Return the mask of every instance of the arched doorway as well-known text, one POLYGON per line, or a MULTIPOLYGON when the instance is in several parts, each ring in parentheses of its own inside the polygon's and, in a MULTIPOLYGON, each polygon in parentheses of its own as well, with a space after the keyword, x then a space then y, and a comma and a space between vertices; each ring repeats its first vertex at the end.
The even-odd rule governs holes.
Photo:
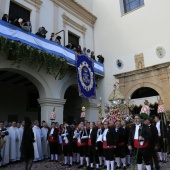
MULTIPOLYGON (((139 88, 132 93, 131 97, 132 101, 133 99, 136 100, 136 101, 141 99, 142 98, 148 100, 150 102, 150 101, 149 100, 153 100, 151 99, 157 96, 159 96, 159 93, 155 90, 149 87, 142 87, 140 88, 139 88)), ((153 103, 150 103, 150 108, 151 108, 150 113, 151 116, 157 114, 157 112, 158 104, 155 102, 151 102, 153 103)), ((133 113, 137 114, 138 113, 139 113, 143 104, 143 102, 140 106, 136 106, 136 104, 133 110, 133 113)))
POLYGON ((63 117, 64 121, 70 124, 74 122, 79 122, 80 118, 81 109, 82 105, 82 99, 79 95, 77 86, 76 85, 72 85, 68 87, 65 93, 64 98, 65 100, 66 98, 66 102, 64 106, 64 113, 63 117))
POLYGON ((35 120, 36 119, 40 121, 41 117, 41 110, 37 100, 39 97, 39 93, 37 89, 33 83, 28 79, 22 75, 18 73, 7 70, 0 70, 0 120, 5 120, 10 122, 12 121, 16 121, 18 122, 23 120, 25 116, 29 116, 31 120, 35 120))

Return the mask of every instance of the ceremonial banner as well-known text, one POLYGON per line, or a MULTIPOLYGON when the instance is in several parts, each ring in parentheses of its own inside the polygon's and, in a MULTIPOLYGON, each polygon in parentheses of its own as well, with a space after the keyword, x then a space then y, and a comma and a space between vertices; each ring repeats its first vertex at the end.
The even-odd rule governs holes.
POLYGON ((77 78, 78 82, 79 96, 89 98, 95 98, 96 96, 96 92, 95 90, 96 86, 95 82, 94 65, 94 61, 89 58, 86 56, 76 56, 76 62, 77 78))

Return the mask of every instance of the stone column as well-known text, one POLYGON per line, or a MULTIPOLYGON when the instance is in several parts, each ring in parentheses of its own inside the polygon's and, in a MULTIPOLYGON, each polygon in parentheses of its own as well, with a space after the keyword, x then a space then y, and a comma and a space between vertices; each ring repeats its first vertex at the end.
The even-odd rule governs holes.
POLYGON ((54 108, 55 108, 56 120, 54 121, 61 123, 63 123, 63 108, 66 101, 67 100, 62 99, 50 98, 42 98, 38 99, 38 101, 41 107, 41 121, 44 120, 48 123, 49 126, 51 122, 50 117, 50 115, 54 108))
POLYGON ((87 120, 91 122, 92 121, 96 122, 98 119, 98 111, 97 104, 95 103, 83 103, 83 106, 87 107, 86 108, 86 116, 85 120, 87 120))

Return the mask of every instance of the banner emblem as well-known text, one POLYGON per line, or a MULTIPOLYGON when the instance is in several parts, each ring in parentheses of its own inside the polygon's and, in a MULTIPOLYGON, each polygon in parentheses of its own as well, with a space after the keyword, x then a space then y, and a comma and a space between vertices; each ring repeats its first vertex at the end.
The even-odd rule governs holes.
POLYGON ((77 56, 77 62, 76 66, 77 70, 78 80, 79 92, 80 96, 81 96, 85 97, 90 98, 90 97, 93 98, 95 97, 95 81, 94 76, 93 61, 88 58, 89 57, 83 56, 77 56))

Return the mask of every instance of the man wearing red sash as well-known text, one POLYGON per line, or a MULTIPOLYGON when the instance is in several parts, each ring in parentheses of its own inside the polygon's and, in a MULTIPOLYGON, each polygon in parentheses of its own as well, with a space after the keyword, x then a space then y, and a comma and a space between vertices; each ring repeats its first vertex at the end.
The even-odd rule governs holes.
POLYGON ((49 131, 47 140, 48 140, 50 147, 51 160, 49 161, 55 161, 53 160, 58 161, 58 130, 59 129, 55 128, 55 122, 52 122, 51 125, 51 130, 49 131))
POLYGON ((138 170, 142 170, 142 161, 143 159, 146 165, 146 170, 151 170, 150 162, 149 145, 148 141, 151 139, 151 133, 149 127, 143 123, 141 123, 141 119, 140 115, 135 115, 134 121, 135 121, 130 130, 128 145, 130 145, 127 147, 131 150, 133 145, 136 155, 136 159, 138 167, 138 170))
POLYGON ((85 169, 94 169, 93 165, 94 161, 95 158, 96 168, 96 170, 99 170, 99 158, 97 144, 97 133, 98 129, 95 127, 94 126, 94 122, 91 122, 90 125, 90 130, 87 132, 89 132, 88 135, 89 136, 88 141, 88 150, 90 161, 90 167, 85 169))
POLYGON ((117 136, 114 130, 113 129, 113 128, 108 127, 109 125, 108 121, 104 121, 104 129, 105 129, 103 133, 103 151, 106 161, 107 170, 110 170, 110 164, 111 166, 111 170, 114 170, 114 149, 116 148, 117 144, 117 136))
POLYGON ((126 130, 121 127, 121 122, 117 120, 115 124, 115 128, 114 129, 116 133, 118 136, 118 142, 117 146, 115 150, 115 161, 117 164, 117 165, 116 169, 120 169, 120 161, 122 161, 123 167, 124 170, 126 169, 126 161, 125 156, 126 158, 125 145, 126 141, 125 136, 126 138, 125 134, 126 136, 125 131, 126 130))

